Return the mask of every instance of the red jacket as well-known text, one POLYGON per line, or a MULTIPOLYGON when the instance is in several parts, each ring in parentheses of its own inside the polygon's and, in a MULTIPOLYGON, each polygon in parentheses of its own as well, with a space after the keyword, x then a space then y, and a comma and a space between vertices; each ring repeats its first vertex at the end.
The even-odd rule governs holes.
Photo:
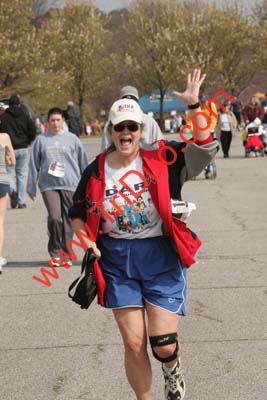
POLYGON ((250 103, 251 104, 246 105, 244 109, 243 110, 243 117, 245 121, 253 122, 255 119, 256 118, 260 118, 258 119, 262 120, 264 116, 264 110, 261 106, 256 104, 254 105, 250 103))
MULTIPOLYGON (((194 256, 201 244, 200 240, 194 233, 189 230, 183 222, 172 218, 168 170, 168 165, 164 163, 165 157, 165 151, 140 149, 140 155, 143 160, 143 167, 145 178, 149 185, 149 189, 153 202, 159 213, 164 225, 165 233, 173 239, 182 262, 186 267, 190 267, 195 261, 194 256)), ((106 152, 100 154, 95 161, 97 169, 97 173, 90 173, 89 178, 86 183, 86 196, 82 199, 74 196, 74 205, 80 203, 87 203, 86 220, 86 227, 91 240, 96 241, 99 234, 99 230, 101 215, 99 211, 104 200, 105 181, 104 172, 104 165, 106 152)), ((104 295, 106 286, 101 269, 96 260, 94 267, 94 273, 98 288, 98 303, 104 305, 104 295)), ((77 212, 71 210, 70 214, 71 218, 80 217, 77 212)))

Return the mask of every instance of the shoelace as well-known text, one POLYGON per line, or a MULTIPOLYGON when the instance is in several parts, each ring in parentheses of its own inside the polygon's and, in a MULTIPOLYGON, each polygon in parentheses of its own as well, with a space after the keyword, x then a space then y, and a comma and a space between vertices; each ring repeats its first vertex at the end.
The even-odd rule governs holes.
POLYGON ((170 390, 174 393, 177 391, 184 390, 184 382, 182 374, 182 369, 181 371, 180 365, 175 372, 171 374, 169 374, 165 371, 164 370, 165 380, 167 385, 170 390), (178 387, 177 382, 178 380, 179 385, 178 387))

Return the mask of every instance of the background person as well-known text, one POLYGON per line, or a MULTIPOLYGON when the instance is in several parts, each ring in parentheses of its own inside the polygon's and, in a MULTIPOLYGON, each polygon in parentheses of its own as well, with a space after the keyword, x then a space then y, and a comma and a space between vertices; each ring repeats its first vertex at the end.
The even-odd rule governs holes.
POLYGON ((237 122, 236 118, 234 114, 230 109, 230 106, 228 102, 226 102, 222 105, 224 105, 224 110, 220 110, 217 126, 216 131, 217 129, 218 135, 216 135, 220 138, 222 150, 224 155, 224 158, 229 158, 229 152, 232 140, 233 135, 236 133, 237 126, 237 122))
POLYGON ((67 106, 67 108, 65 114, 66 119, 66 123, 70 132, 75 134, 78 138, 83 132, 83 123, 80 115, 78 111, 74 108, 74 104, 72 101, 68 101, 67 106))
MULTIPOLYGON (((142 138, 141 138, 143 145, 148 144, 150 145, 158 140, 163 139, 163 135, 157 122, 154 118, 144 113, 143 114, 143 123, 144 125, 142 133, 142 138)), ((139 96, 138 91, 135 87, 131 86, 124 86, 120 92, 120 99, 131 99, 135 101, 139 104, 139 96)), ((109 147, 111 143, 111 139, 108 132, 109 120, 105 125, 101 141, 101 152, 109 147)))
POLYGON ((234 102, 230 105, 230 109, 233 113, 237 121, 238 127, 238 129, 241 129, 242 119, 242 110, 243 108, 242 103, 238 98, 237 96, 234 96, 234 102))
POLYGON ((21 209, 26 208, 25 200, 28 170, 29 155, 28 154, 28 147, 34 139, 36 134, 36 126, 28 114, 22 109, 20 100, 18 96, 15 95, 10 97, 9 102, 9 108, 7 108, 4 114, 0 116, 0 131, 8 133, 10 137, 13 148, 14 148, 16 160, 16 165, 7 167, 8 171, 10 190, 11 207, 16 209, 17 205, 21 209), (15 177, 16 179, 16 185, 15 182, 15 177))
MULTIPOLYGON (((70 211, 73 228, 76 234, 89 231, 90 238, 84 240, 88 248, 92 248, 99 261, 95 265, 95 278, 97 279, 99 302, 112 310, 122 335, 125 351, 125 365, 127 378, 138 400, 151 400, 152 373, 150 360, 147 351, 147 337, 148 335, 154 356, 161 362, 165 381, 165 399, 182 400, 185 394, 185 384, 182 376, 180 359, 181 351, 177 333, 180 315, 185 315, 186 283, 186 267, 193 263, 193 255, 200 244, 198 240, 180 219, 179 209, 172 209, 171 198, 181 201, 181 188, 183 183, 204 168, 217 151, 217 143, 213 142, 209 130, 198 132, 198 142, 188 145, 174 141, 166 142, 177 156, 174 160, 172 151, 166 151, 166 161, 175 160, 168 166, 164 160, 165 151, 151 148, 146 150, 141 148, 141 141, 144 118, 137 101, 128 98, 118 100, 112 105, 109 116, 109 132, 111 144, 107 151, 100 154, 87 168, 84 173, 74 196, 74 203, 70 211), (120 179, 127 174, 128 191, 120 179), (174 250, 170 236, 174 240, 179 254, 174 250), (172 211, 177 213, 177 219, 172 218, 172 211)), ((199 88, 205 78, 198 69, 188 76, 187 87, 184 93, 173 92, 191 107, 193 114, 200 110, 198 100, 199 88)), ((206 120, 201 114, 195 117, 199 127, 206 127, 206 120)))
POLYGON ((0 273, 2 273, 2 268, 7 262, 6 258, 3 257, 2 253, 3 249, 4 235, 4 221, 8 202, 9 196, 9 190, 10 192, 8 173, 7 175, 6 166, 15 165, 16 160, 15 159, 15 155, 10 139, 9 135, 1 132, 0 137, 0 273))
POLYGON ((29 174, 27 188, 27 192, 33 200, 36 196, 36 186, 37 180, 48 214, 48 230, 49 234, 48 251, 51 257, 58 258, 58 251, 61 249, 68 251, 67 244, 68 240, 73 236, 70 220, 68 216, 68 210, 72 203, 72 197, 80 179, 81 174, 88 164, 86 155, 80 140, 70 132, 63 129, 64 121, 64 113, 62 109, 56 107, 49 110, 48 115, 49 128, 48 132, 38 136, 33 144, 29 169, 29 174))
POLYGON ((91 127, 92 131, 92 134, 95 136, 100 136, 101 132, 101 125, 98 119, 95 119, 95 120, 92 125, 91 127))
POLYGON ((170 132, 173 133, 178 133, 183 123, 183 119, 180 113, 176 114, 178 113, 175 111, 171 111, 170 129, 170 132))
POLYGON ((3 102, 0 102, 0 116, 5 113, 6 108, 7 108, 3 102))
POLYGON ((251 98, 249 103, 244 107, 243 112, 243 118, 246 124, 252 123, 256 118, 259 118, 261 120, 262 120, 264 116, 264 112, 263 108, 260 104, 259 100, 258 100, 257 96, 253 95, 251 98))

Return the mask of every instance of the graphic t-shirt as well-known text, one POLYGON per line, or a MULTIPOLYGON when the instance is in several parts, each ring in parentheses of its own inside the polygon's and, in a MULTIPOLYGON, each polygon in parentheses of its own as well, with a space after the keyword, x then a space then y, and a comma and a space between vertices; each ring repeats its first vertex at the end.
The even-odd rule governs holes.
POLYGON ((103 216, 102 223, 102 232, 112 237, 116 238, 135 239, 139 239, 158 236, 162 236, 162 222, 158 213, 152 201, 148 187, 144 190, 145 184, 145 180, 142 165, 142 158, 138 155, 134 161, 127 168, 115 169, 111 168, 106 161, 105 164, 105 179, 106 183, 105 190, 105 197, 103 207, 108 216, 103 216))

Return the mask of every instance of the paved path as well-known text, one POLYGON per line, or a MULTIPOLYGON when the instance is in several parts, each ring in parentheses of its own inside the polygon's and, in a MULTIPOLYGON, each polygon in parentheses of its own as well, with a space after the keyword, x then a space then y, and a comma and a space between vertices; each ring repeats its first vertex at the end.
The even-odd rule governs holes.
MULTIPOLYGON (((198 232, 204 244, 198 254, 198 262, 188 272, 188 316, 182 320, 179 334, 183 344, 183 365, 187 386, 186 400, 265 400, 267 391, 267 210, 267 158, 245 159, 240 138, 235 138, 231 151, 231 159, 223 160, 220 152, 217 157, 218 177, 215 181, 204 180, 203 174, 194 181, 188 182, 184 188, 184 198, 197 203, 197 210, 190 220, 190 227, 198 232)), ((59 278, 48 288, 33 280, 32 275, 37 274, 41 265, 46 265, 47 258, 46 214, 40 195, 34 203, 28 200, 28 208, 24 210, 8 210, 6 224, 5 254, 9 262, 0 279, 0 400, 134 400, 133 395, 124 377, 121 339, 111 313, 94 304, 88 311, 81 310, 67 298, 67 287, 79 273, 79 267, 74 266, 67 270, 58 268, 59 278)), ((153 400, 163 400, 163 382, 159 363, 153 360, 154 384, 153 400)), ((97 152, 99 139, 86 139, 84 143, 90 159, 97 152)))

